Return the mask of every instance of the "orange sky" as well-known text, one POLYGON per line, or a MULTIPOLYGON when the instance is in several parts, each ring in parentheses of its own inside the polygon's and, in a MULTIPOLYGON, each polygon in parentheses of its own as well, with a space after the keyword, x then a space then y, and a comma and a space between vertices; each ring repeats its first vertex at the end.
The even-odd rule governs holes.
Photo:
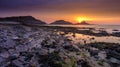
POLYGON ((24 16, 29 15, 33 16, 38 19, 42 20, 48 23, 50 23, 57 20, 64 20, 69 21, 74 23, 84 20, 92 24, 119 24, 120 26, 120 0, 0 0, 0 17, 13 16, 24 16))
POLYGON ((32 15, 39 19, 43 19, 42 20, 47 22, 50 23, 55 21, 56 20, 61 20, 61 19, 75 23, 78 23, 80 18, 81 22, 83 20, 84 22, 84 20, 92 24, 120 24, 120 17, 118 16, 109 16, 99 15, 101 16, 97 15, 83 14, 78 14, 80 13, 76 14, 78 13, 74 14, 67 14, 67 13, 65 14, 63 13, 60 14, 58 13, 59 14, 55 13, 51 14, 53 13, 49 14, 44 14, 44 13, 39 15, 39 13, 35 13, 37 14, 32 15))

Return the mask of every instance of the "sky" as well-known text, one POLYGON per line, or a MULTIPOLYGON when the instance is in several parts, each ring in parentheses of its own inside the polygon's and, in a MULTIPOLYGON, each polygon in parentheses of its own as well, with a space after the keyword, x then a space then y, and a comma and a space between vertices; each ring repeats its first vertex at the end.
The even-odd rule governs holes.
POLYGON ((0 0, 0 17, 15 16, 23 16, 30 15, 36 18, 46 22, 49 23, 50 23, 56 20, 64 20, 69 21, 75 23, 80 22, 84 20, 90 23, 95 24, 119 24, 120 26, 120 0, 0 0))

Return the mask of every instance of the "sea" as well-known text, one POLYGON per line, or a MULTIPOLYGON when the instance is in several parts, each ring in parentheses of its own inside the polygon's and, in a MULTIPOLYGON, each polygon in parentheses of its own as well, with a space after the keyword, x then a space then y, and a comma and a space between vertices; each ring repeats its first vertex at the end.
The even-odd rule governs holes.
POLYGON ((120 25, 47 25, 50 26, 55 26, 68 27, 78 27, 76 28, 85 27, 98 29, 102 29, 102 28, 106 29, 106 31, 110 32, 114 32, 114 30, 119 30, 116 32, 120 32, 120 25))
MULTIPOLYGON (((67 34, 67 36, 68 36, 72 39, 77 43, 79 42, 80 43, 85 42, 83 41, 84 39, 87 43, 100 42, 113 43, 119 43, 120 45, 120 37, 112 36, 100 36, 102 37, 98 36, 84 35, 85 34, 76 33, 76 37, 75 38, 71 36, 73 34, 67 34), (95 38, 92 40, 90 39, 95 38)), ((70 27, 83 28, 81 27, 89 28, 102 29, 103 29, 109 33, 120 32, 120 25, 47 25, 50 26, 57 26, 66 27, 70 27)))

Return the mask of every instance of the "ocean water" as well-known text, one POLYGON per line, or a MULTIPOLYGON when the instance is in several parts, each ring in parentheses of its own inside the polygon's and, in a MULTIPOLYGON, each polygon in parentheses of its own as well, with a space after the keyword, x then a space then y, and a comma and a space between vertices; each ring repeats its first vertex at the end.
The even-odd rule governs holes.
POLYGON ((90 43, 99 42, 112 43, 119 43, 120 45, 120 37, 108 36, 104 36, 100 37, 87 35, 81 34, 76 34, 76 37, 72 37, 72 34, 68 34, 65 36, 69 36, 70 38, 71 39, 75 42, 77 43, 84 44, 84 41, 86 41, 86 43, 90 43), (94 38, 94 39, 93 40, 93 38, 94 38))
POLYGON ((70 27, 85 27, 98 28, 103 28, 116 29, 120 29, 120 25, 48 25, 51 26, 57 26, 70 27))
MULTIPOLYGON (((72 34, 67 34, 67 36, 68 36, 77 43, 82 43, 83 44, 85 40, 87 43, 100 42, 113 43, 120 43, 120 37, 110 36, 104 36, 100 37, 87 35, 82 34, 78 34, 77 32, 76 37, 72 37, 72 34), (92 39, 93 38, 95 39, 92 39)), ((52 26, 56 26, 69 27, 77 27, 77 28, 81 27, 85 27, 99 29, 103 29, 109 33, 118 32, 120 32, 120 25, 49 25, 52 26), (116 32, 116 30, 117 30, 117 31, 116 32)))
POLYGON ((77 28, 81 27, 85 27, 98 29, 104 29, 109 33, 116 32, 120 32, 120 25, 47 25, 50 26, 56 26, 69 27, 77 27, 77 28), (114 30, 119 30, 117 31, 112 31, 114 30))
POLYGON ((115 29, 120 29, 120 25, 49 25, 52 26, 57 26, 70 27, 85 27, 98 28, 102 28, 115 29))

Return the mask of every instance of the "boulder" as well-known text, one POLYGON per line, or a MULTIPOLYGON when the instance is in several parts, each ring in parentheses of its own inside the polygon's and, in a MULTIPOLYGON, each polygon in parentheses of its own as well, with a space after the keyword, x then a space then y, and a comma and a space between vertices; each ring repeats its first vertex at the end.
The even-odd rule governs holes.
POLYGON ((15 57, 15 58, 19 57, 20 53, 14 49, 9 49, 8 51, 11 57, 15 57))
POLYGON ((13 64, 18 67, 24 67, 23 62, 22 62, 17 59, 11 62, 13 63, 13 64))
POLYGON ((9 51, 2 51, 0 54, 0 56, 4 58, 8 58, 10 56, 8 52, 9 51))
POLYGON ((88 63, 87 61, 81 59, 77 61, 78 66, 85 67, 91 67, 88 63))
POLYGON ((0 66, 2 62, 6 60, 2 57, 0 57, 0 66))
POLYGON ((18 45, 16 48, 17 51, 20 52, 24 52, 28 50, 28 48, 24 45, 18 45))

